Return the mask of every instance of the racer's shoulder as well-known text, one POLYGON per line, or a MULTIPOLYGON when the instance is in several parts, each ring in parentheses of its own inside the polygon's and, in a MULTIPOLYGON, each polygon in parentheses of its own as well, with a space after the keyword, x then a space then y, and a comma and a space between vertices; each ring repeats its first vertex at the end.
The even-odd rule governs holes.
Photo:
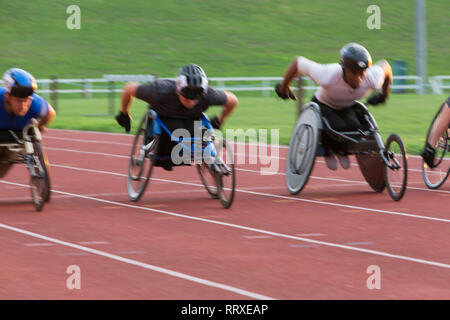
POLYGON ((176 91, 176 84, 174 80, 164 79, 160 79, 156 80, 148 85, 153 88, 154 88, 155 91, 160 94, 167 94, 172 93, 176 91))
POLYGON ((49 103, 41 96, 35 93, 33 93, 31 97, 32 97, 32 101, 31 106, 34 107, 38 107, 47 106, 49 103))
POLYGON ((30 106, 30 112, 35 115, 42 116, 48 113, 49 109, 49 104, 44 98, 39 95, 35 93, 33 93, 31 97, 32 97, 32 102, 30 106))
POLYGON ((209 86, 208 87, 208 88, 205 95, 206 103, 210 105, 220 105, 225 104, 227 100, 227 96, 226 91, 219 89, 215 89, 209 86))
POLYGON ((335 85, 343 79, 343 71, 342 66, 338 63, 330 63, 328 64, 322 64, 321 75, 321 85, 324 86, 331 86, 335 85))

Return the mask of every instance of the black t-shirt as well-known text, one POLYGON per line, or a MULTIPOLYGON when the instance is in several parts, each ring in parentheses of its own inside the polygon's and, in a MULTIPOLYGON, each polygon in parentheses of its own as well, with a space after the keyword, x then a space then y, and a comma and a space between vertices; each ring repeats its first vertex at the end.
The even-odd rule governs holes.
POLYGON ((136 97, 149 103, 150 107, 157 112, 159 116, 166 117, 184 119, 198 119, 201 117, 201 113, 207 110, 210 105, 224 105, 226 101, 226 95, 224 91, 219 90, 215 90, 210 87, 208 87, 206 94, 200 98, 197 104, 191 109, 187 109, 180 101, 177 94, 175 81, 171 80, 158 80, 148 85, 141 85, 137 88, 136 97))

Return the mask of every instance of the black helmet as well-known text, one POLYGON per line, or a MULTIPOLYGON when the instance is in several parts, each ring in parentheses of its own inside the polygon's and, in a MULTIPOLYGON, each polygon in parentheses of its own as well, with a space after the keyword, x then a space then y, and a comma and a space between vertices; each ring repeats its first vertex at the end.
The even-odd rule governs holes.
POLYGON ((4 73, 3 80, 3 85, 12 97, 13 96, 21 98, 25 98, 31 96, 37 89, 37 84, 35 78, 31 74, 24 70, 17 68, 11 68, 4 73))
POLYGON ((177 91, 184 97, 188 99, 194 100, 199 98, 206 93, 208 86, 208 81, 205 73, 201 67, 197 65, 193 64, 189 64, 180 68, 178 75, 176 79, 177 91))
POLYGON ((356 43, 349 43, 342 48, 340 54, 340 63, 342 67, 347 68, 353 71, 358 71, 363 70, 371 66, 372 62, 371 56, 367 50, 362 46, 356 43))

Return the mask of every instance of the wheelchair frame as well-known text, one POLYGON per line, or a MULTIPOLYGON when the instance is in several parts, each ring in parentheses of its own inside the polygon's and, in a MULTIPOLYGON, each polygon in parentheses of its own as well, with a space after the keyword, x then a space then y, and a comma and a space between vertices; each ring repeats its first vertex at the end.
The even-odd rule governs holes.
POLYGON ((18 158, 6 160, 12 164, 25 163, 30 174, 30 182, 33 205, 37 211, 41 211, 45 203, 50 201, 51 186, 50 182, 48 161, 41 144, 42 137, 38 128, 38 124, 37 120, 33 118, 28 125, 23 128, 22 133, 22 139, 17 136, 12 130, 8 130, 11 135, 16 141, 16 143, 0 143, 0 147, 5 147, 9 151, 14 153, 18 158), (42 181, 44 185, 40 185, 42 181))
MULTIPOLYGON (((291 194, 297 194, 305 186, 313 167, 314 163, 310 164, 306 164, 302 163, 300 167, 304 169, 301 172, 293 170, 298 162, 296 158, 291 158, 292 155, 302 154, 306 157, 312 158, 313 163, 316 157, 325 155, 325 151, 323 146, 313 148, 309 146, 302 145, 299 152, 290 150, 296 146, 297 132, 311 132, 316 138, 315 144, 319 145, 321 140, 320 135, 326 134, 337 142, 345 147, 344 153, 356 155, 361 170, 364 177, 369 184, 375 191, 380 192, 384 189, 385 183, 388 187, 388 191, 393 200, 398 201, 403 197, 406 188, 407 178, 407 171, 406 152, 399 136, 395 134, 391 134, 384 145, 375 120, 368 110, 362 103, 358 102, 358 106, 363 110, 364 117, 369 125, 367 130, 340 132, 333 129, 326 118, 321 115, 320 108, 318 104, 314 102, 310 102, 305 105, 299 118, 290 142, 289 150, 286 168, 286 183, 291 194), (388 169, 393 171, 402 169, 402 165, 404 170, 404 174, 400 191, 396 192, 389 182, 388 169), (403 160, 401 164, 395 157, 395 154, 388 149, 394 142, 399 145, 403 160), (377 168, 379 172, 375 173, 370 172, 368 168, 373 167, 360 164, 368 158, 365 156, 372 156, 373 163, 377 168), (311 111, 316 114, 317 120, 308 119, 306 114, 302 119, 302 113, 311 111), (302 150, 314 150, 314 157, 305 154, 302 150), (306 127, 311 127, 306 131, 301 128, 303 124, 304 120, 306 127), (313 128, 314 123, 317 123, 317 129, 313 128), (382 174, 383 179, 379 178, 382 174)), ((308 117, 313 117, 312 114, 308 117)))
MULTIPOLYGON (((448 166, 447 170, 441 166, 445 155, 450 153, 450 123, 446 131, 440 136, 437 144, 436 153, 442 152, 441 156, 437 154, 434 162, 435 166, 431 170, 422 158, 422 173, 424 181, 426 185, 429 189, 437 189, 444 184, 450 174, 450 158, 447 157, 445 162, 448 166), (435 181, 430 176, 437 176, 439 180, 435 181)), ((440 114, 445 105, 443 104, 436 113, 433 118, 430 124, 425 141, 425 148, 432 130, 433 126, 440 114)))
MULTIPOLYGON (((220 158, 220 152, 216 151, 214 131, 206 115, 203 112, 201 117, 202 127, 206 129, 206 134, 201 133, 208 138, 193 137, 188 139, 176 138, 159 117, 155 110, 149 109, 144 116, 141 121, 140 127, 136 134, 130 158, 130 162, 128 174, 128 190, 131 201, 138 201, 144 192, 150 178, 152 169, 156 161, 161 160, 166 160, 158 155, 159 138, 164 131, 170 136, 171 140, 175 142, 182 147, 182 151, 188 151, 188 157, 182 156, 183 160, 189 159, 190 163, 182 163, 190 165, 194 161, 201 178, 203 184, 210 195, 214 198, 219 198, 224 208, 229 208, 234 200, 235 184, 234 156, 227 142, 223 138, 223 148, 225 148, 225 152, 231 154, 232 163, 229 165, 220 158), (138 177, 134 177, 131 172, 133 166, 136 162, 133 156, 139 137, 142 132, 147 140, 140 148, 141 165, 145 163, 145 158, 149 158, 150 162, 150 166, 147 172, 147 177, 143 182, 142 186, 136 191, 132 185, 132 181, 138 181, 142 179, 142 168, 138 177), (223 178, 231 175, 231 191, 229 197, 225 193, 223 183, 223 178), (210 174, 214 180, 215 187, 209 184, 206 175, 210 174), (202 154, 202 160, 198 163, 197 154, 202 154), (201 169, 206 166, 205 174, 201 169), (141 129, 145 126, 144 130, 141 129)), ((176 166, 182 164, 173 164, 176 166)))

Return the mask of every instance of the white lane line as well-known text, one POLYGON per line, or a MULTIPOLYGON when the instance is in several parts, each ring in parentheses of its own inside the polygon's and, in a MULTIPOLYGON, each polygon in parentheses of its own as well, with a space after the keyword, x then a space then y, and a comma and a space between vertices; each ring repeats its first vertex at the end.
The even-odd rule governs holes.
POLYGON ((325 236, 325 234, 319 233, 308 233, 304 234, 295 234, 296 236, 305 237, 323 236, 325 236))
POLYGON ((134 137, 134 134, 121 133, 109 132, 94 131, 86 130, 80 130, 64 129, 50 128, 45 129, 48 130, 50 132, 54 131, 57 132, 66 132, 80 134, 86 133, 89 134, 97 134, 101 135, 118 136, 123 136, 130 137, 130 139, 134 137))
POLYGON ((64 256, 84 256, 88 255, 88 253, 82 252, 70 252, 66 253, 60 253, 57 255, 64 256))
MULTIPOLYGON (((83 151, 74 149, 58 148, 46 147, 46 150, 62 151, 67 152, 80 153, 94 155, 110 157, 114 157, 118 158, 129 159, 129 156, 125 156, 121 155, 107 153, 95 152, 83 151)), ((363 185, 367 185, 367 181, 350 180, 324 177, 310 176, 310 178, 318 180, 334 181, 347 183, 350 185, 355 185, 359 184, 363 185)), ((450 191, 443 190, 439 189, 435 190, 424 188, 412 187, 408 184, 407 189, 417 190, 438 193, 446 193, 450 194, 450 191)), ((242 168, 236 168, 237 171, 241 171, 246 172, 260 174, 261 172, 257 170, 246 169, 242 168)), ((285 172, 276 172, 275 175, 285 175, 285 172)), ((415 169, 407 169, 410 171, 414 171, 421 172, 421 170, 415 169)), ((416 182, 419 183, 424 183, 422 182, 416 182)), ((411 182, 408 183, 411 184, 411 182)))
POLYGON ((106 244, 110 244, 109 242, 105 241, 82 241, 77 243, 80 243, 78 244, 87 245, 91 245, 106 244))
POLYGON ((303 245, 295 244, 291 244, 290 247, 297 248, 301 248, 316 247, 320 247, 320 245, 316 244, 301 244, 303 245))
POLYGON ((128 251, 118 251, 114 253, 117 254, 126 255, 139 254, 144 254, 148 253, 146 251, 138 250, 132 250, 128 251))
POLYGON ((118 145, 130 147, 131 146, 130 143, 126 143, 114 142, 99 140, 87 140, 71 138, 56 137, 52 136, 45 135, 43 139, 45 140, 50 139, 66 141, 77 142, 87 143, 102 144, 118 145))
POLYGON ((44 247, 53 246, 54 244, 46 242, 44 243, 25 243, 24 246, 33 247, 39 247, 43 246, 44 247))
MULTIPOLYGON (((65 132, 80 134, 86 133, 94 135, 98 135, 121 136, 125 136, 130 137, 131 140, 134 136, 134 134, 119 133, 111 132, 107 132, 87 130, 77 130, 63 129, 59 129, 47 128, 48 131, 65 132)), ((271 144, 259 143, 246 143, 227 141, 231 144, 251 146, 255 146, 255 145, 259 146, 276 148, 288 150, 288 145, 271 144)), ((418 155, 408 155, 408 157, 420 159, 421 157, 418 155)), ((80 142, 88 142, 91 140, 79 139, 80 142)), ((110 142, 101 141, 104 143, 108 143, 110 142)), ((53 136, 48 136, 51 137, 53 136)))
POLYGON ((263 239, 272 238, 271 236, 265 235, 251 235, 253 236, 248 235, 247 236, 243 236, 244 238, 249 239, 263 239))
MULTIPOLYGON (((54 131, 58 131, 76 133, 78 134, 83 133, 88 133, 102 135, 112 135, 125 136, 130 137, 130 143, 132 143, 131 141, 134 136, 133 134, 126 134, 107 132, 80 130, 56 129, 49 129, 47 130, 54 131)), ((271 144, 253 142, 251 143, 246 143, 231 141, 227 141, 232 145, 258 146, 269 148, 275 148, 287 150, 288 146, 287 145, 271 144)), ((94 140, 80 139, 71 139, 74 141, 90 143, 94 140)), ((94 141, 103 143, 104 144, 117 144, 117 142, 113 142, 100 140, 101 141, 95 140, 94 141)), ((408 158, 422 159, 420 155, 413 155, 407 154, 408 158)), ((45 135, 44 137, 47 138, 47 137, 55 139, 70 139, 72 138, 63 138, 52 136, 45 135)), ((125 144, 129 146, 131 144, 125 144)))
POLYGON ((349 245, 372 245, 375 243, 373 242, 347 242, 344 244, 349 245))
POLYGON ((72 243, 60 240, 25 230, 6 225, 0 223, 0 227, 9 230, 44 240, 61 245, 77 249, 84 252, 72 253, 63 253, 59 255, 79 255, 89 253, 125 263, 161 273, 174 277, 198 283, 207 286, 213 287, 255 299, 266 300, 273 300, 273 298, 248 291, 220 283, 215 282, 168 269, 145 263, 139 261, 126 258, 117 255, 94 249, 82 246, 72 243))
POLYGON ((129 156, 125 156, 114 154, 98 152, 82 151, 73 149, 61 148, 49 147, 45 147, 45 150, 59 151, 77 153, 81 153, 85 154, 101 156, 112 157, 128 159, 131 157, 129 156))
MULTIPOLYGON (((310 176, 310 178, 318 180, 334 181, 339 182, 358 184, 358 183, 362 185, 367 185, 367 181, 348 180, 344 179, 332 178, 324 177, 310 176)), ((407 186, 407 189, 417 190, 430 192, 439 193, 449 193, 450 195, 450 191, 443 190, 437 189, 439 190, 434 190, 426 188, 419 188, 415 187, 407 186)), ((260 174, 260 171, 256 170, 239 168, 236 168, 237 171, 241 171, 260 174)), ((285 172, 277 172, 276 175, 280 175, 285 176, 285 172)))
MULTIPOLYGON (((196 217, 158 209, 144 207, 96 198, 84 196, 72 193, 56 190, 52 190, 52 192, 63 194, 70 195, 84 199, 135 209, 143 211, 159 213, 171 216, 218 225, 237 229, 244 230, 271 236, 289 239, 326 246, 364 253, 391 258, 413 262, 421 264, 430 265, 443 268, 450 269, 450 265, 444 263, 394 254, 380 251, 372 250, 345 245, 322 241, 274 232, 256 228, 219 221, 196 217)), ((0 227, 19 232, 23 230, 1 224, 0 227)), ((0 180, 0 183, 3 183, 13 185, 22 185, 16 183, 0 180)), ((80 247, 71 243, 69 246, 80 247)), ((90 248, 84 248, 93 251, 98 251, 90 248)), ((46 240, 45 236, 38 236, 46 240)))
MULTIPOLYGON (((250 194, 267 197, 305 202, 317 204, 337 207, 344 208, 356 209, 364 211, 403 216, 413 218, 436 221, 445 222, 449 224, 450 220, 441 218, 426 216, 417 215, 406 213, 385 210, 369 208, 351 205, 342 204, 336 203, 302 198, 289 196, 285 196, 273 194, 240 189, 236 187, 235 191, 250 194)), ((88 172, 100 174, 105 174, 123 177, 126 177, 127 175, 118 173, 89 169, 80 168, 76 167, 60 165, 56 164, 51 164, 51 166, 68 169, 88 172)), ((203 184, 198 184, 165 179, 155 178, 151 178, 154 180, 164 182, 191 186, 204 188, 203 184)), ((359 212, 354 212, 357 214, 359 212)))

